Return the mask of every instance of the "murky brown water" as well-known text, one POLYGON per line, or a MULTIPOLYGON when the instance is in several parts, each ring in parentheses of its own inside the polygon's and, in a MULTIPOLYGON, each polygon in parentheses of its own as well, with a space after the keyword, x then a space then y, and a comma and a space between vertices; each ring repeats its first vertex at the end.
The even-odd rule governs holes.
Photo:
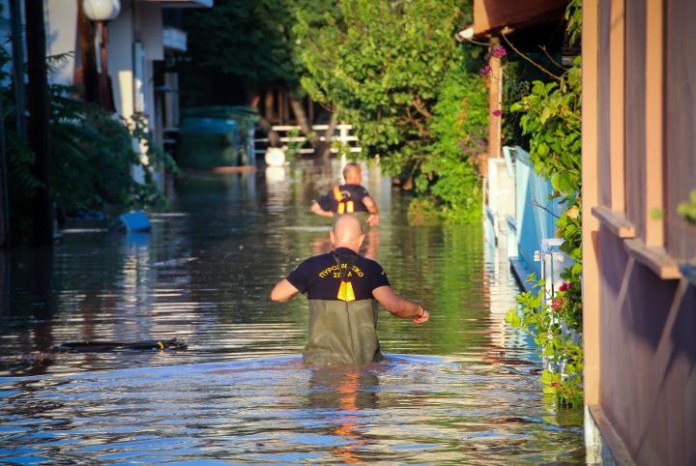
POLYGON ((513 306, 517 290, 506 264, 484 240, 482 227, 408 227, 405 218, 405 198, 373 169, 366 184, 382 208, 382 223, 370 237, 370 253, 384 266, 396 290, 433 310, 430 323, 417 327, 383 313, 378 331, 387 360, 377 365, 318 370, 302 366, 299 355, 304 341, 308 314, 304 297, 282 305, 267 300, 271 287, 303 258, 326 249, 330 221, 308 213, 309 199, 328 182, 300 166, 285 171, 219 175, 187 175, 176 183, 170 212, 152 216, 152 233, 127 235, 91 229, 93 225, 71 225, 53 251, 13 251, 5 272, 0 323, 0 461, 4 464, 355 464, 585 464, 580 413, 557 413, 543 400, 537 373, 541 367, 525 336, 504 324, 504 312, 513 306), (174 339, 186 340, 186 350, 124 349, 87 352, 52 352, 52 345, 89 340, 128 342, 174 339))

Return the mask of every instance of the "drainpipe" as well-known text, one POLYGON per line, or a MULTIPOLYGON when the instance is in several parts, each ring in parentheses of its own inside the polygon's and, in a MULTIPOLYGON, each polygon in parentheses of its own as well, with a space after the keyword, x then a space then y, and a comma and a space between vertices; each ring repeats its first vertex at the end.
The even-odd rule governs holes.
MULTIPOLYGON (((502 89, 503 81, 501 59, 491 54, 489 60, 490 72, 488 73, 489 81, 489 132, 488 141, 489 147, 488 154, 488 158, 497 158, 501 157, 502 121, 502 117, 493 114, 501 109, 502 103, 502 89)), ((499 38, 492 38, 490 44, 490 49, 492 50, 499 45, 499 38)), ((487 172, 487 162, 482 168, 487 172)))
POLYGON ((16 130, 20 141, 26 142, 27 133, 26 100, 24 73, 24 38, 22 32, 22 10, 20 0, 9 0, 11 28, 12 64, 12 72, 14 88, 14 95, 16 112, 16 130))

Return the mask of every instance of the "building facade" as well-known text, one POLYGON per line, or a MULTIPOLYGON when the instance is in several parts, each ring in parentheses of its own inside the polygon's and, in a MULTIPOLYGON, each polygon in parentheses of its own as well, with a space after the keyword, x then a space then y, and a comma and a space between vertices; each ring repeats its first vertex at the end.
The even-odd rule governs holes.
MULTIPOLYGON (((696 138, 696 59, 696 48, 692 25, 696 20, 696 3, 691 0, 583 0, 582 46, 582 90, 583 314, 585 414, 588 462, 651 465, 696 465, 696 301, 696 138)), ((527 36, 529 25, 545 21, 568 3, 549 0, 519 3, 511 10, 503 0, 475 0, 474 5, 474 34, 494 37, 507 27, 527 36)), ((499 142, 492 141, 492 158, 499 142)))
MULTIPOLYGON (((181 15, 176 11, 213 7, 215 0, 111 0, 116 13, 114 18, 103 23, 105 34, 100 34, 96 23, 85 16, 85 5, 93 0, 44 0, 47 57, 63 57, 54 63, 48 80, 50 84, 75 85, 80 89, 79 98, 94 102, 130 121, 135 114, 142 114, 155 142, 166 145, 168 135, 176 132, 179 122, 178 77, 174 67, 176 57, 186 52, 186 33, 176 24, 181 15), (103 71, 106 76, 104 81, 98 83, 92 78, 103 71)), ((25 39, 22 33, 13 38, 10 26, 14 16, 21 16, 20 24, 24 24, 23 2, 16 0, 0 0, 4 20, 0 25, 0 31, 14 41, 25 39)))
POLYGON ((618 462, 651 465, 696 465, 696 340, 693 334, 696 329, 696 226, 679 212, 696 186, 696 159, 693 148, 696 143, 696 93, 692 90, 696 79, 696 66, 692 24, 696 19, 696 4, 689 0, 587 0, 583 2, 583 193, 583 284, 586 405, 590 430, 596 425, 618 462))

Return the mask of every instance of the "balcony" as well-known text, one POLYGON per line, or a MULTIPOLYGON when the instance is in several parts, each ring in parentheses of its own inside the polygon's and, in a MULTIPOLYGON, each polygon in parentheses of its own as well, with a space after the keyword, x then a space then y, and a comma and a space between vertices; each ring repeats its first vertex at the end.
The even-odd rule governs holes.
POLYGON ((167 8, 212 8, 215 0, 138 0, 144 3, 155 3, 167 8))

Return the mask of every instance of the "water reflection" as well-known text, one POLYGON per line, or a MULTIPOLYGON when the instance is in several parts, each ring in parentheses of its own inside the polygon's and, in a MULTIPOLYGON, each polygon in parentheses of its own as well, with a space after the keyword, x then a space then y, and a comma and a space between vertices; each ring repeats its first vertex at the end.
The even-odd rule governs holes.
POLYGON ((0 457, 0 462, 164 463, 208 460, 275 463, 434 463, 497 464, 582 463, 582 423, 561 424, 542 398, 537 373, 539 364, 526 336, 504 324, 503 313, 513 305, 517 289, 504 258, 485 242, 482 227, 408 227, 405 200, 377 170, 366 170, 366 185, 380 207, 381 221, 366 242, 364 253, 375 257, 384 267, 396 292, 420 301, 434 313, 425 327, 397 319, 381 319, 378 331, 387 362, 372 366, 311 370, 300 363, 307 327, 306 299, 280 306, 268 302, 271 286, 307 256, 328 250, 331 221, 309 213, 309 200, 334 180, 299 164, 277 173, 189 174, 176 181, 170 211, 152 216, 152 231, 147 234, 125 235, 77 224, 52 251, 17 250, 9 260, 0 329, 0 457), (170 339, 177 337, 188 342, 188 350, 107 351, 84 353, 53 353, 49 348, 63 342, 90 340, 131 341, 170 339))
POLYGON ((378 376, 366 367, 349 365, 336 367, 315 368, 312 373, 309 384, 308 403, 308 409, 315 409, 330 410, 326 415, 331 425, 331 434, 345 440, 332 449, 332 454, 346 464, 359 464, 363 462, 359 455, 358 451, 371 441, 359 431, 359 411, 373 409, 378 406, 378 391, 379 381, 378 376))
POLYGON ((297 357, 268 358, 245 361, 109 371, 54 378, 25 378, 10 385, 6 379, 0 379, 0 430, 6 439, 12 439, 13 448, 0 448, 0 462, 11 463, 61 462, 154 464, 206 461, 275 464, 400 464, 416 462, 423 464, 579 464, 583 453, 576 448, 578 432, 545 422, 535 403, 537 386, 525 383, 523 374, 488 374, 479 368, 446 359, 390 355, 384 363, 366 366, 311 370, 297 357))

